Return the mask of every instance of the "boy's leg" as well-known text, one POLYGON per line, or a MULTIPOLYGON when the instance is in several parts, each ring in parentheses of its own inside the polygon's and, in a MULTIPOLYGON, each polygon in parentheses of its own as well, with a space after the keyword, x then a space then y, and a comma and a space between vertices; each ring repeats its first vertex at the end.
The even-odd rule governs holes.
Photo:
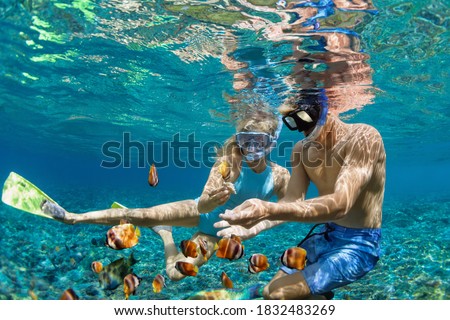
POLYGON ((56 219, 68 224, 74 224, 78 223, 87 224, 118 225, 121 220, 126 220, 135 225, 140 226, 146 226, 150 227, 160 225, 186 226, 186 227, 198 225, 198 218, 199 214, 195 200, 185 200, 176 202, 164 204, 148 208, 127 209, 115 208, 78 214, 68 212, 56 205, 57 208, 43 204, 43 211, 55 217, 56 219), (57 215, 53 214, 55 211, 57 215))
POLYGON ((202 266, 211 256, 214 252, 214 246, 217 241, 217 238, 207 235, 200 233, 196 234, 190 239, 199 245, 199 239, 201 238, 206 241, 208 247, 208 251, 206 255, 206 259, 199 251, 198 258, 185 257, 181 252, 178 252, 177 246, 174 242, 172 232, 166 229, 162 228, 156 232, 160 235, 162 239, 164 244, 166 267, 166 271, 167 275, 171 280, 176 281, 183 279, 185 276, 176 269, 175 266, 178 261, 182 261, 190 263, 195 265, 198 267, 202 266))

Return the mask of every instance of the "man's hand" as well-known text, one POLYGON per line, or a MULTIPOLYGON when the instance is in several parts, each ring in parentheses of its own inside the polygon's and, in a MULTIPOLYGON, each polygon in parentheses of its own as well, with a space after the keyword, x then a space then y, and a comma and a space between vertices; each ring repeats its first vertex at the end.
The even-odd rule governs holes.
POLYGON ((231 210, 226 210, 225 213, 219 215, 220 218, 225 221, 220 221, 214 224, 214 227, 219 228, 228 227, 232 225, 236 225, 244 227, 248 229, 254 226, 260 221, 266 219, 269 215, 267 207, 268 202, 263 201, 258 199, 251 199, 246 201, 239 206, 231 210))

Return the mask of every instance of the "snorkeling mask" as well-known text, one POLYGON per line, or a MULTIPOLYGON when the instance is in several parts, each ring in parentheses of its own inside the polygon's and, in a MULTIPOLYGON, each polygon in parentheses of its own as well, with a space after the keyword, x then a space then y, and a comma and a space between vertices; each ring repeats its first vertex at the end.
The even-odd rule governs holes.
POLYGON ((268 149, 274 140, 274 137, 266 133, 258 132, 238 132, 236 135, 236 141, 238 145, 241 149, 245 149, 248 153, 244 156, 246 160, 251 161, 255 161, 260 159, 266 155, 266 149, 268 149))
POLYGON ((274 136, 267 133, 261 132, 239 132, 235 135, 237 144, 241 149, 245 149, 248 153, 242 156, 248 161, 256 161, 262 158, 271 152, 272 149, 276 147, 278 137, 282 128, 282 121, 279 121, 277 129, 274 136))
POLYGON ((305 142, 315 140, 319 134, 326 121, 328 110, 327 98, 324 89, 317 90, 304 90, 302 97, 297 105, 297 108, 281 118, 285 125, 291 130, 297 130, 300 132, 305 132, 306 138, 302 141, 305 142), (310 129, 314 128, 311 133, 306 134, 306 132, 312 130, 310 129))
POLYGON ((282 117, 282 119, 286 126, 291 130, 297 130, 300 132, 308 131, 316 125, 318 121, 321 116, 321 107, 317 105, 300 105, 298 108, 290 112, 286 115, 282 117))

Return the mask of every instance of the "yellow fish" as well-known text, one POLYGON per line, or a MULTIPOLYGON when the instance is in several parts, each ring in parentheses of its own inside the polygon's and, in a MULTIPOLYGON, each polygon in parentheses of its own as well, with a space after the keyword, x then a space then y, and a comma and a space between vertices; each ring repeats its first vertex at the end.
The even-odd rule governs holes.
POLYGON ((303 270, 306 264, 306 257, 307 253, 306 250, 300 247, 292 247, 288 249, 282 254, 282 255, 280 259, 283 264, 284 265, 290 268, 299 270, 303 270))
POLYGON ((156 168, 154 164, 152 164, 150 170, 149 169, 148 181, 149 185, 153 187, 156 187, 159 182, 159 180, 156 168))
POLYGON ((225 180, 229 179, 231 172, 231 166, 229 162, 225 160, 221 162, 218 168, 218 170, 220 173, 223 179, 224 180, 225 180))
POLYGON ((154 279, 152 283, 153 291, 153 292, 158 293, 162 291, 163 287, 167 286, 166 285, 165 282, 165 278, 160 274, 158 274, 154 279))
POLYGON ((106 237, 106 245, 111 248, 116 250, 120 250, 133 247, 138 243, 138 238, 141 234, 139 228, 122 220, 120 225, 115 226, 108 230, 106 237))
POLYGON ((33 299, 31 300, 38 300, 38 297, 35 292, 31 289, 29 289, 28 292, 29 296, 33 299))

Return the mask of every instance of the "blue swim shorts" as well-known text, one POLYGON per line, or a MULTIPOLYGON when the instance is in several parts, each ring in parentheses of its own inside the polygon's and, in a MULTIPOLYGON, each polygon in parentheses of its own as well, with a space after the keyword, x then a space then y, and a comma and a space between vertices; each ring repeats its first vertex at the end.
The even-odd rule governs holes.
MULTIPOLYGON (((343 227, 333 223, 328 223, 323 226, 321 231, 305 240, 301 245, 307 252, 307 263, 305 269, 301 271, 309 287, 312 294, 322 294, 351 283, 359 279, 375 267, 380 255, 380 249, 379 244, 381 237, 381 229, 359 229, 343 227)), ((300 271, 282 266, 281 269, 288 274, 300 271)))

